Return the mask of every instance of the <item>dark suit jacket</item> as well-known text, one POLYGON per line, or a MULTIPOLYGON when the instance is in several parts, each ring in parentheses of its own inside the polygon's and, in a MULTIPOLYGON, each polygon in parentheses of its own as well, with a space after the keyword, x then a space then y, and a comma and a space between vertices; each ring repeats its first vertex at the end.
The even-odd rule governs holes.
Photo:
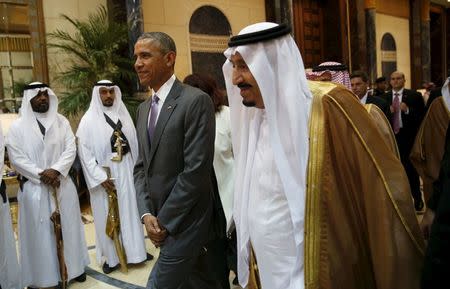
POLYGON ((214 106, 209 96, 200 90, 183 84, 176 80, 161 109, 155 129, 151 144, 148 139, 147 128, 151 99, 147 100, 140 105, 137 112, 137 133, 139 145, 139 157, 135 166, 134 175, 138 206, 140 214, 150 213, 155 216, 163 227, 167 229, 169 235, 161 247, 161 252, 169 256, 195 256, 210 238, 211 222, 213 207, 213 162, 215 131, 215 125, 214 106))
POLYGON ((438 179, 433 183, 433 192, 427 206, 436 214, 432 226, 425 258, 422 279, 422 288, 426 289, 443 288, 448 288, 448 277, 450 273, 450 125, 446 134, 445 149, 443 158, 441 162, 441 167, 438 179))
POLYGON ((380 108, 388 119, 389 121, 390 115, 390 108, 388 104, 383 98, 376 96, 371 95, 369 94, 366 101, 366 104, 373 104, 380 108))
MULTIPOLYGON (((415 91, 407 89, 403 89, 402 101, 409 107, 409 113, 407 114, 402 111, 401 115, 403 126, 400 131, 396 136, 397 141, 401 156, 404 154, 409 156, 409 153, 411 149, 422 120, 424 116, 425 108, 423 98, 421 94, 415 91)), ((383 95, 383 99, 387 102, 389 107, 392 105, 393 98, 392 90, 383 95)), ((392 127, 392 115, 389 109, 389 120, 392 127)))

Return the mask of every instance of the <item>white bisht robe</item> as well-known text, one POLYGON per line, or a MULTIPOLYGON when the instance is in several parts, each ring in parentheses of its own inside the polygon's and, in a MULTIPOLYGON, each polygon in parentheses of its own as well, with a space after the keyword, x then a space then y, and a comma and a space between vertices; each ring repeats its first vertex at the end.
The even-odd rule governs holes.
POLYGON ((18 193, 19 215, 19 251, 23 286, 44 287, 56 286, 61 279, 60 277, 55 238, 53 227, 50 217, 55 209, 55 201, 48 186, 41 183, 39 173, 50 167, 60 172, 60 186, 57 193, 61 216, 62 231, 64 243, 64 254, 69 280, 74 278, 85 272, 85 266, 89 264, 89 259, 81 217, 78 197, 76 189, 68 174, 76 155, 75 139, 68 121, 65 117, 57 113, 57 98, 49 88, 50 104, 49 112, 41 115, 32 111, 30 101, 37 93, 37 89, 25 91, 19 118, 12 123, 6 138, 6 144, 11 163, 17 172, 28 179, 18 193), (46 129, 44 138, 35 119, 39 119, 46 129))
POLYGON ((89 189, 96 233, 96 257, 99 264, 106 262, 110 267, 116 266, 119 262, 112 239, 107 236, 105 232, 108 210, 108 196, 101 183, 107 179, 105 166, 109 167, 117 190, 120 221, 120 234, 128 263, 139 263, 146 260, 146 254, 143 229, 138 212, 134 183, 133 170, 138 154, 136 132, 131 118, 122 101, 119 88, 114 85, 116 98, 113 106, 109 108, 102 105, 98 91, 100 86, 95 86, 93 92, 91 103, 88 110, 81 120, 77 131, 78 147, 78 154, 83 168, 83 172, 89 189), (106 121, 103 113, 107 114, 116 124, 119 118, 123 126, 122 131, 128 140, 130 147, 130 151, 123 158, 121 162, 111 161, 112 153, 110 139, 113 133, 113 129, 106 121))
MULTIPOLYGON (((0 196, 0 285, 2 289, 21 289, 20 270, 17 257, 16 245, 12 226, 10 208, 8 200, 5 203, 0 196)), ((4 143, 3 134, 1 131, 1 123, 0 125, 0 182, 3 174, 4 156, 4 143)))

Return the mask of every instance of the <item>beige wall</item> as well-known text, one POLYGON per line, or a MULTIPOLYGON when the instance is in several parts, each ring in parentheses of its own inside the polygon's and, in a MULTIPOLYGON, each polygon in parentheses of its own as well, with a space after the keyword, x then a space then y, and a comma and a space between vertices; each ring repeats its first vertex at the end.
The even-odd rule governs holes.
POLYGON ((377 13, 376 16, 376 28, 377 72, 378 77, 382 75, 381 60, 381 42, 382 36, 386 33, 391 33, 395 40, 397 52, 397 69, 405 74, 406 82, 405 87, 410 89, 411 79, 411 72, 410 49, 410 38, 409 21, 408 19, 377 13))
POLYGON ((206 5, 214 6, 224 13, 230 23, 233 34, 237 34, 242 28, 250 24, 258 22, 265 21, 265 4, 264 0, 220 0, 206 1, 184 0, 142 0, 144 24, 144 31, 161 31, 167 33, 175 40, 177 47, 177 60, 175 70, 177 77, 182 79, 191 72, 190 50, 189 43, 189 21, 194 11, 200 7, 206 5))
MULTIPOLYGON (((62 1, 58 0, 45 0, 43 3, 43 11, 45 27, 45 32, 49 33, 53 32, 57 29, 73 32, 72 25, 70 25, 68 21, 62 19, 59 15, 64 14, 72 18, 81 20, 86 19, 89 13, 94 13, 100 4, 106 6, 106 0, 66 0, 62 1)), ((66 54, 61 54, 61 52, 56 52, 55 49, 47 48, 48 62, 50 84, 57 94, 62 89, 58 85, 54 80, 57 73, 64 70, 64 68, 70 64, 70 60, 66 54)), ((48 37, 46 41, 48 42, 48 37)))

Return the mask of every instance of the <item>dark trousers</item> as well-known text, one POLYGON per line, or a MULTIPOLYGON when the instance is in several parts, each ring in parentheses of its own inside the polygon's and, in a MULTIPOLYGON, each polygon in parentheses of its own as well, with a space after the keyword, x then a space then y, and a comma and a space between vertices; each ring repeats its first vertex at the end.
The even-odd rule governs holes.
MULTIPOLYGON (((161 252, 150 275, 146 288, 149 289, 196 289, 200 288, 205 289, 223 289, 222 284, 223 280, 218 280, 213 261, 216 259, 211 255, 215 250, 208 250, 205 246, 198 256, 182 257, 167 256, 162 253, 161 252)), ((221 260, 216 260, 217 262, 221 260)))
POLYGON ((450 288, 450 278, 449 280, 450 272, 450 225, 438 224, 433 224, 425 256, 422 275, 421 284, 421 289, 446 289, 450 288))
POLYGON ((396 135, 396 139, 400 155, 401 161, 407 175, 411 190, 411 194, 415 201, 421 200, 420 183, 419 176, 416 170, 412 164, 409 158, 410 153, 414 142, 414 137, 413 139, 411 135, 404 133, 401 129, 400 132, 396 135))

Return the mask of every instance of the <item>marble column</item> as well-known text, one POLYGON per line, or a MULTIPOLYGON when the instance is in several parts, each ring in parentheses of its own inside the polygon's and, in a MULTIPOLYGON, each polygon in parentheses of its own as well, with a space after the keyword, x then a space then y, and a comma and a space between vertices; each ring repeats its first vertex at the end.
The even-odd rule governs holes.
POLYGON ((367 72, 369 79, 372 84, 375 83, 377 76, 377 58, 376 53, 377 49, 376 42, 376 0, 365 0, 366 36, 366 42, 367 64, 367 72))
POLYGON ((127 21, 129 28, 128 36, 129 34, 130 57, 133 57, 134 49, 134 45, 138 38, 143 32, 143 15, 141 5, 142 7, 142 0, 126 0, 127 17, 127 21))
POLYGON ((420 25, 421 29, 420 37, 421 41, 421 61, 422 79, 422 83, 431 81, 431 63, 430 40, 430 0, 421 0, 421 21, 420 25))

